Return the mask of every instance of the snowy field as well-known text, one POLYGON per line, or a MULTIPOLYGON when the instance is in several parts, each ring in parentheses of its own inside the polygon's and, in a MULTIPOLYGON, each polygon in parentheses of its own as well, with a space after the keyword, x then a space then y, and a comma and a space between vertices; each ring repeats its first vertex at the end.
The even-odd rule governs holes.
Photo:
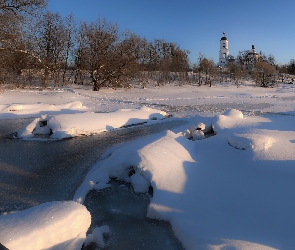
MULTIPOLYGON (((176 236, 186 249, 284 249, 294 249, 295 203, 293 192, 295 188, 295 85, 283 84, 276 88, 267 89, 253 86, 249 83, 238 88, 232 84, 225 83, 210 88, 184 85, 125 89, 103 89, 98 92, 93 92, 89 89, 75 86, 42 91, 34 90, 14 90, 0 93, 0 119, 10 125, 14 119, 33 118, 13 135, 18 140, 38 140, 56 142, 65 138, 95 134, 120 129, 128 129, 135 125, 145 126, 170 120, 185 120, 186 124, 175 128, 118 145, 105 152, 104 157, 93 166, 76 192, 72 201, 51 201, 25 210, 1 214, 0 219, 0 242, 9 249, 20 249, 19 246, 27 246, 21 249, 81 249, 82 243, 94 241, 101 247, 105 247, 104 235, 111 233, 107 225, 102 225, 92 230, 92 234, 85 235, 92 219, 83 204, 88 191, 94 189, 100 190, 108 187, 110 178, 116 178, 132 184, 135 192, 144 193, 152 188, 153 192, 147 212, 147 217, 169 221, 176 236)), ((0 138, 6 136, 5 132, 0 131, 0 138)), ((1 168, 1 173, 10 170, 1 168)))

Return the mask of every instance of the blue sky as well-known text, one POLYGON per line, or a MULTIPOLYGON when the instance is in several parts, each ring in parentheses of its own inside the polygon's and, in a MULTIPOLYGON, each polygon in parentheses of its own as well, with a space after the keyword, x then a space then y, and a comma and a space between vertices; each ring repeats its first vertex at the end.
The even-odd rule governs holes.
POLYGON ((58 12, 65 16, 72 12, 77 21, 95 21, 99 17, 104 18, 110 22, 117 23, 122 31, 127 29, 151 41, 156 38, 176 43, 183 49, 187 49, 191 52, 189 56, 191 63, 195 63, 199 52, 202 52, 206 57, 218 62, 219 49, 219 43, 223 31, 225 32, 229 42, 230 55, 236 56, 239 50, 251 49, 252 44, 254 44, 257 52, 262 51, 266 54, 273 54, 277 62, 284 64, 295 58, 295 0, 226 0, 222 1, 212 0, 110 0, 49 0, 49 9, 53 12, 58 12))

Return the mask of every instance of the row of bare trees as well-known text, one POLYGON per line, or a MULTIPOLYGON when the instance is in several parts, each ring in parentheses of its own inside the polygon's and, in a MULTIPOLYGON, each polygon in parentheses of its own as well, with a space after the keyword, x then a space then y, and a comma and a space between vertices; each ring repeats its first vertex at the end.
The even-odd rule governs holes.
POLYGON ((188 59, 189 51, 181 49, 177 44, 160 39, 149 41, 129 31, 121 31, 118 25, 108 22, 104 19, 98 19, 94 22, 77 23, 72 15, 64 17, 57 13, 53 13, 46 10, 46 0, 0 0, 0 84, 12 83, 18 87, 34 85, 45 87, 49 84, 56 86, 61 86, 71 82, 78 84, 91 84, 94 91, 106 86, 115 88, 120 87, 128 87, 130 83, 136 81, 147 82, 151 80, 158 84, 175 81, 180 82, 189 82, 211 86, 213 82, 233 81, 238 87, 243 80, 252 77, 258 86, 266 87, 274 86, 278 76, 283 80, 283 74, 290 73, 295 73, 295 62, 291 60, 289 65, 278 67, 272 55, 267 56, 263 53, 259 52, 259 60, 250 67, 243 64, 247 61, 247 51, 241 51, 235 60, 231 60, 225 68, 218 68, 212 60, 199 53, 197 64, 192 67, 194 73, 189 75, 190 68, 188 59))
POLYGON ((177 44, 157 39, 151 42, 129 31, 120 31, 118 25, 108 22, 104 18, 90 23, 77 23, 72 15, 64 17, 57 13, 52 13, 46 10, 46 0, 0 0, 0 83, 13 83, 18 87, 23 85, 42 84, 44 89, 49 83, 59 86, 71 81, 77 84, 84 84, 89 83, 93 85, 93 90, 98 90, 104 86, 118 87, 123 86, 128 86, 130 80, 143 71, 152 72, 160 72, 163 77, 159 80, 168 80, 171 71, 176 72, 186 72, 189 68, 188 51, 181 49, 177 44))
POLYGON ((264 87, 275 87, 280 82, 285 82, 287 73, 293 74, 287 70, 288 66, 281 66, 277 65, 274 56, 270 54, 267 56, 261 51, 255 55, 254 60, 249 60, 248 56, 247 51, 240 51, 236 59, 237 60, 231 60, 224 69, 220 69, 220 74, 227 79, 234 82, 238 87, 242 82, 244 80, 248 80, 252 79, 256 84, 257 86, 264 87))
POLYGON ((264 87, 275 87, 279 79, 280 75, 278 66, 275 65, 275 61, 273 56, 267 57, 271 60, 262 59, 254 63, 249 67, 244 65, 241 57, 236 60, 233 60, 227 63, 226 67, 216 67, 214 61, 206 58, 202 53, 199 53, 198 60, 198 64, 194 64, 193 71, 195 74, 195 82, 197 82, 199 86, 204 85, 212 86, 212 82, 232 82, 238 86, 240 86, 244 80, 252 79, 256 84, 257 86, 264 87))
POLYGON ((31 70, 34 66, 32 65, 38 65, 42 63, 41 59, 35 53, 32 47, 32 43, 27 39, 30 37, 33 26, 33 24, 38 17, 39 11, 46 7, 46 0, 28 0, 24 1, 20 0, 0 0, 0 84, 13 82, 18 86, 27 80, 31 80, 30 77, 22 77, 22 70, 27 68, 31 70))
MULTIPOLYGON (((177 45, 173 43, 169 43, 163 40, 156 40, 150 42, 129 31, 120 32, 116 24, 109 23, 103 19, 99 19, 95 22, 91 23, 84 23, 79 27, 78 32, 76 47, 74 51, 74 57, 75 83, 83 83, 85 80, 85 71, 90 78, 92 82, 94 90, 99 90, 102 86, 125 87, 129 85, 131 79, 138 75, 141 72, 161 72, 166 81, 169 80, 169 72, 185 72, 189 69, 188 52, 183 50, 177 45)), ((157 79, 160 81, 164 79, 157 79)))
MULTIPOLYGON (((286 74, 290 74, 294 76, 295 75, 295 60, 293 59, 291 59, 289 63, 281 66, 280 69, 280 71, 282 75, 286 74)), ((294 78, 295 78, 295 77, 292 77, 294 78)))
POLYGON ((229 62, 226 68, 225 69, 221 69, 222 73, 221 74, 231 81, 232 81, 238 86, 242 85, 243 80, 250 79, 250 78, 255 82, 257 86, 264 87, 272 87, 276 86, 279 80, 279 75, 277 67, 265 61, 259 61, 254 64, 252 68, 250 69, 237 62, 229 62))

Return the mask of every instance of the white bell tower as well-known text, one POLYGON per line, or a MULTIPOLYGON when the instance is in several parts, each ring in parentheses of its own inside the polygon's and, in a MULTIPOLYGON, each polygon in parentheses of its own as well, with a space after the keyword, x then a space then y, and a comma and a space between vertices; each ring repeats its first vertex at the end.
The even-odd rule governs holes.
POLYGON ((218 65, 222 67, 226 65, 227 64, 227 60, 229 56, 228 41, 225 35, 225 32, 223 32, 223 36, 220 40, 220 46, 219 57, 219 61, 218 65))

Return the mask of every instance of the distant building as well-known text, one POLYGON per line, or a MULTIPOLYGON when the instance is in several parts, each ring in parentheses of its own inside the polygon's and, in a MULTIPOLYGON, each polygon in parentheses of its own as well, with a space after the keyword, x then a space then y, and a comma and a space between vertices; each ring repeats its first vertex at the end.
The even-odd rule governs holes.
POLYGON ((245 55, 245 58, 243 63, 245 64, 248 69, 252 69, 254 67, 255 63, 260 61, 261 56, 256 52, 254 45, 252 45, 252 49, 247 51, 245 55))
POLYGON ((225 35, 225 32, 223 32, 223 35, 221 39, 220 40, 220 46, 219 57, 219 61, 218 66, 222 67, 226 65, 229 58, 229 57, 228 40, 225 35))
POLYGON ((221 68, 226 67, 227 63, 231 62, 238 61, 248 69, 250 70, 253 69, 253 68, 256 63, 256 62, 263 61, 263 59, 260 54, 256 52, 255 46, 253 44, 251 50, 247 50, 241 55, 239 55, 235 60, 234 57, 230 55, 228 45, 228 40, 224 32, 223 31, 223 35, 220 40, 219 60, 218 65, 221 68))

